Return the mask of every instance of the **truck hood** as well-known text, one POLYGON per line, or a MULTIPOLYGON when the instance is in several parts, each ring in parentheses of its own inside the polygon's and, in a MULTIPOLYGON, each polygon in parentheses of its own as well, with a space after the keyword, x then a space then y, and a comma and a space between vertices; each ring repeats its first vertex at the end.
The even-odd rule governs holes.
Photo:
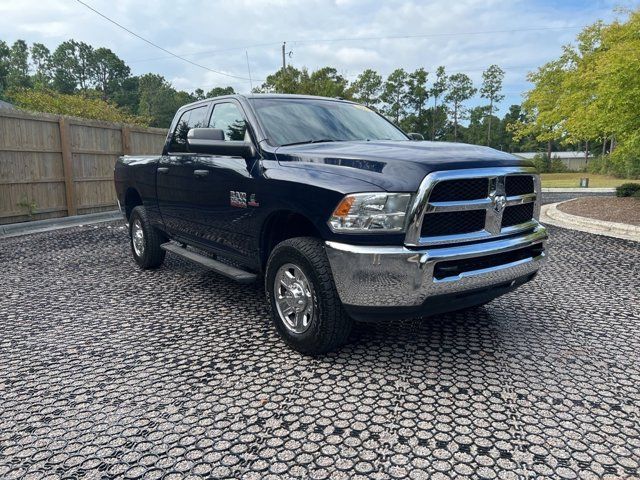
POLYGON ((275 153, 280 164, 284 166, 318 170, 366 181, 388 191, 415 192, 426 175, 434 171, 474 168, 518 166, 529 166, 529 163, 510 154, 487 147, 457 143, 421 141, 351 141, 347 142, 334 142, 278 147, 275 153))

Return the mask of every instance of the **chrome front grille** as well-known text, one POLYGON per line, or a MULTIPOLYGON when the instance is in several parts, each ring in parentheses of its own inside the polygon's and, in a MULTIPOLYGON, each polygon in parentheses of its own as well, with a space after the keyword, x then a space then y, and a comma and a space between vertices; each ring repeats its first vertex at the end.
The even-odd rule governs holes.
POLYGON ((534 217, 534 202, 524 203, 526 204, 507 206, 504 211, 502 218, 502 228, 510 227, 528 222, 534 217))
POLYGON ((521 167, 495 168, 460 170, 430 173, 423 181, 409 211, 405 244, 409 246, 419 246, 458 243, 504 236, 534 228, 538 224, 540 189, 539 178, 532 169, 521 167))
POLYGON ((421 237, 434 237, 451 234, 452 232, 461 233, 472 233, 483 229, 487 218, 484 210, 467 210, 465 211, 434 212, 430 214, 428 221, 423 222, 421 230, 421 237))
POLYGON ((487 196, 488 179, 484 178, 472 178, 468 179, 463 179, 448 181, 444 181, 436 184, 430 194, 430 202, 443 201, 456 201, 480 199, 487 196))
POLYGON ((510 175, 505 177, 505 195, 510 196, 521 195, 531 193, 535 193, 534 183, 532 175, 510 175))

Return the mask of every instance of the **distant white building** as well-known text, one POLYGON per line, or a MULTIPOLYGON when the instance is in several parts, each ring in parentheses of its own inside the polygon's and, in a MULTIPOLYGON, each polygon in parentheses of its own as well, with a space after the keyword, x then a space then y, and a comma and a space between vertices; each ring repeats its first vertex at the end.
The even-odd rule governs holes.
MULTIPOLYGON (((568 169, 574 171, 580 171, 586 168, 588 159, 594 158, 590 152, 587 158, 585 158, 585 151, 565 151, 563 152, 552 152, 551 157, 553 159, 560 159, 568 169)), ((546 155, 546 152, 522 152, 513 154, 527 160, 532 160, 537 155, 546 155)))

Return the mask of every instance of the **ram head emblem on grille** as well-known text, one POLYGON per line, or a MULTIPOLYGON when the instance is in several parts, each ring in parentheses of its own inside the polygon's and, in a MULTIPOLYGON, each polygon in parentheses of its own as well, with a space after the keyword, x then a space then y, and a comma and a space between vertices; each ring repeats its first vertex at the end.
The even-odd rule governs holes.
POLYGON ((494 195, 491 200, 492 200, 493 209, 498 213, 503 212, 501 211, 505 208, 507 201, 506 196, 504 195, 494 195))

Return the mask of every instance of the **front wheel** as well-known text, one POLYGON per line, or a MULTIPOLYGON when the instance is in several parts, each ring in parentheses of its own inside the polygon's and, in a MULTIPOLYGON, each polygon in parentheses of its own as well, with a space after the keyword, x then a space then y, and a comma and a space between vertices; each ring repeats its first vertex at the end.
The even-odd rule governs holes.
POLYGON ((352 321, 345 313, 335 288, 329 263, 321 241, 310 237, 299 237, 283 241, 275 247, 268 260, 265 279, 265 290, 270 305, 273 322, 279 334, 292 348, 304 354, 319 355, 336 349, 346 341, 351 329, 352 321))

